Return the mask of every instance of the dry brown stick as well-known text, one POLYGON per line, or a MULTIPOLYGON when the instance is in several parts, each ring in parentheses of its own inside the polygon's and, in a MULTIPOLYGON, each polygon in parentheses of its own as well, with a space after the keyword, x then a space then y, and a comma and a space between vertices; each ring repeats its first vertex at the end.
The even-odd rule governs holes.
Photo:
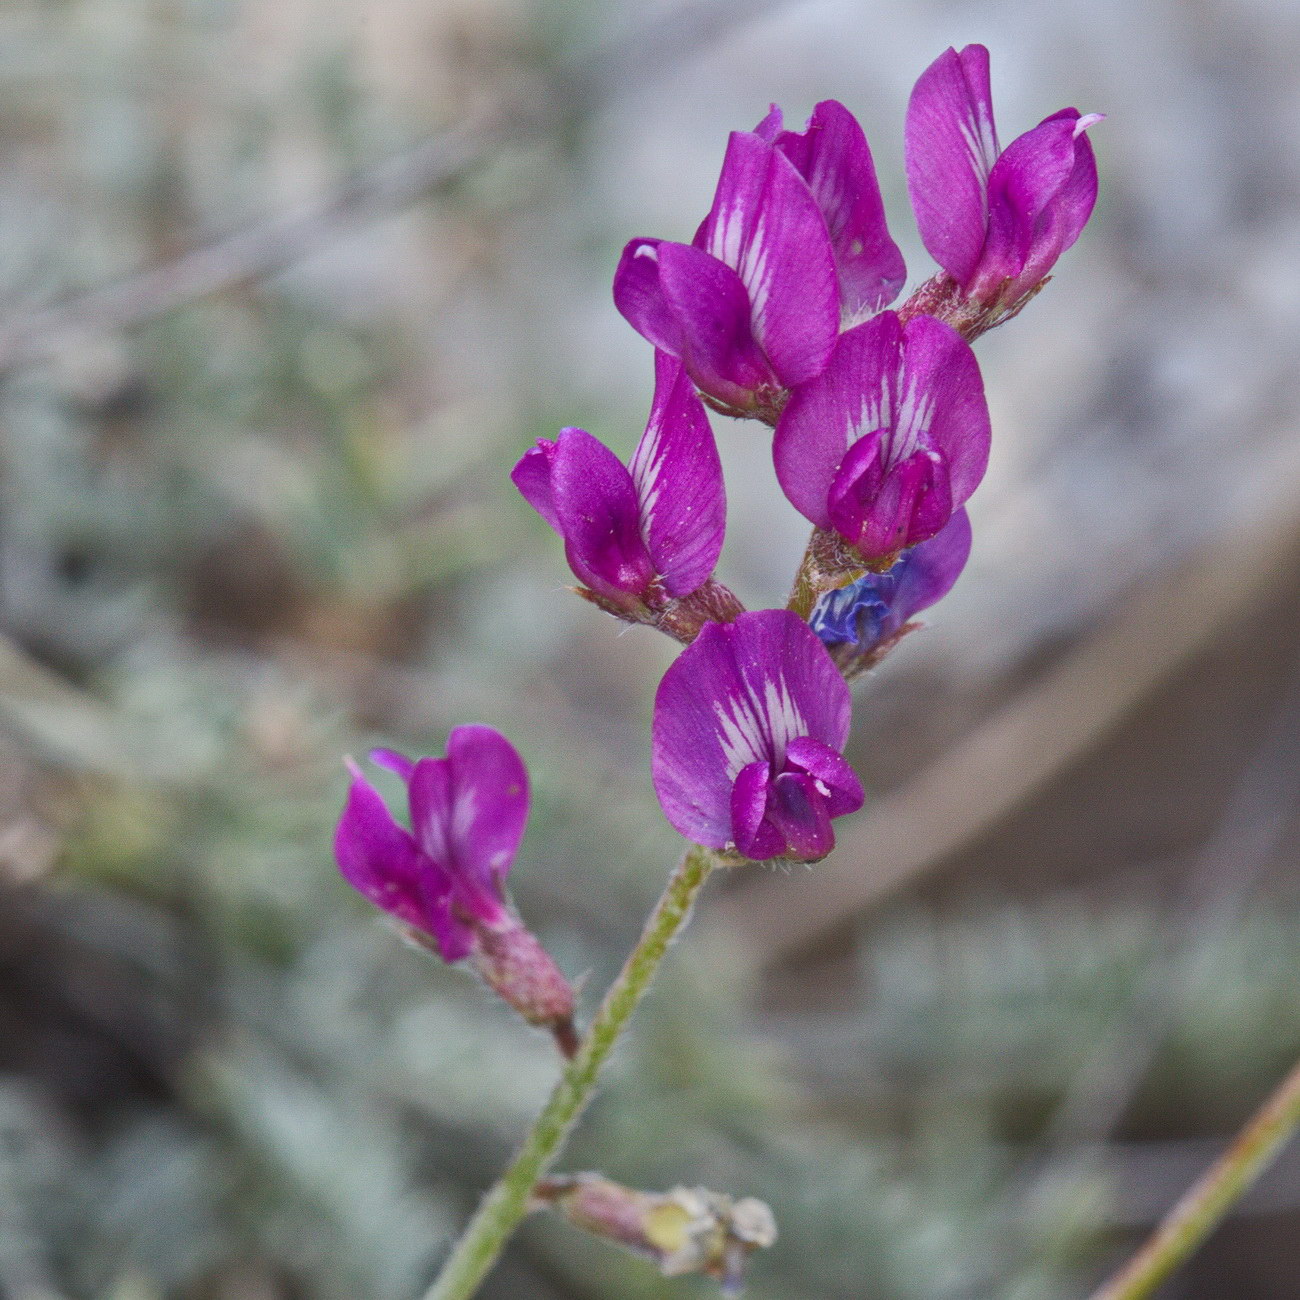
POLYGON ((364 222, 399 210, 460 176, 504 144, 539 138, 569 119, 593 111, 714 40, 739 23, 750 22, 789 3, 785 0, 702 0, 640 23, 590 52, 561 62, 544 87, 533 86, 403 154, 361 171, 334 192, 205 245, 164 264, 0 323, 0 376, 18 366, 46 360, 78 338, 149 321, 203 297, 275 274, 364 222))
POLYGON ((1200 650, 1260 605, 1300 550, 1300 447, 1289 433, 1283 450, 1271 456, 1241 492, 1244 509, 1228 513, 1233 522, 1176 571, 1157 576, 1128 598, 1121 613, 1058 665, 899 789, 880 800, 845 828, 836 852, 810 883, 801 876, 755 876, 748 886, 715 903, 705 927, 719 942, 734 942, 735 958, 759 970, 800 951, 874 904, 915 881, 988 830, 1113 730, 1142 699, 1200 650))

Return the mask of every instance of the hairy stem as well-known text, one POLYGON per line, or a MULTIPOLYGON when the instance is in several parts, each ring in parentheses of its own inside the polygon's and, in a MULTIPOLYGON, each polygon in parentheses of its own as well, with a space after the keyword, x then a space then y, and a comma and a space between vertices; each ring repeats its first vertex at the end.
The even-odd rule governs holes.
POLYGON ((559 1154, 571 1130, 593 1095, 600 1071, 653 978, 672 940, 687 923, 694 900, 718 861, 709 850, 693 845, 679 862, 620 973, 608 991, 585 1036, 513 1160, 484 1199, 455 1246, 425 1300, 469 1300, 528 1210, 532 1190, 559 1154))
POLYGON ((1300 1066, 1299 1062, 1236 1138, 1229 1148, 1179 1201, 1136 1255, 1113 1277, 1094 1294, 1091 1300, 1145 1300, 1196 1250, 1280 1152, 1300 1125, 1300 1066))

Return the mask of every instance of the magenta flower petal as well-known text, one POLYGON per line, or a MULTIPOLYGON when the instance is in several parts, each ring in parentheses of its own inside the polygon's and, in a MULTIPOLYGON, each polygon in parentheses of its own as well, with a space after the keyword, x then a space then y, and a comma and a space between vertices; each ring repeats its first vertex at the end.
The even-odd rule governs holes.
MULTIPOLYGON (((887 312, 842 334, 826 371, 793 394, 778 424, 773 447, 777 476, 787 497, 800 512, 819 528, 830 528, 829 490, 848 452, 860 440, 879 434, 882 462, 892 411, 893 377, 898 368, 901 349, 901 327, 896 313, 887 312)), ((869 453, 865 447, 857 452, 857 458, 865 458, 869 453)))
POLYGON ((988 464, 991 426, 980 368, 971 348, 954 330, 934 318, 922 315, 908 322, 903 331, 903 363, 898 382, 898 398, 895 440, 899 451, 929 447, 943 455, 950 483, 953 508, 966 502, 981 482, 988 464))
POLYGON ((1035 286, 1048 274, 1061 254, 1075 243, 1092 212, 1098 192, 1094 153, 1085 133, 1097 114, 1085 119, 1074 109, 1065 109, 1013 141, 996 163, 989 178, 989 231, 977 276, 968 288, 974 297, 989 296, 999 291, 1012 300, 1035 286))
POLYGON ((756 335, 749 296, 738 271, 707 253, 690 245, 665 242, 659 246, 659 272, 664 294, 681 323, 683 342, 678 354, 701 391, 741 409, 753 404, 758 396, 783 386, 772 361, 765 355, 756 335))
POLYGON ((753 335, 749 297, 736 271, 695 247, 666 241, 639 239, 628 243, 614 278, 614 303, 629 322, 659 350, 681 359, 698 389, 722 402, 742 409, 750 407, 763 390, 778 391, 781 385, 753 335))
POLYGON ((410 833, 394 821, 380 794, 350 761, 349 765, 352 778, 345 807, 336 832, 334 846, 340 872, 350 885, 375 905, 399 919, 422 929, 428 928, 419 881, 423 871, 432 870, 437 875, 442 869, 425 861, 410 833))
POLYGON ((871 152, 859 122, 842 104, 830 99, 817 104, 804 132, 781 131, 779 110, 774 109, 754 133, 771 141, 788 158, 807 183, 828 228, 839 278, 842 317, 851 322, 884 307, 894 300, 905 281, 906 269, 901 253, 890 236, 871 152))
POLYGON ((721 466, 708 419, 680 360, 657 351, 655 397, 648 423, 628 469, 610 450, 582 429, 564 429, 555 443, 543 439, 516 464, 511 477, 524 496, 562 536, 572 570, 592 590, 632 614, 662 607, 665 599, 688 596, 709 580, 722 547, 725 529, 725 494, 721 466))
POLYGON ((855 645, 866 651, 892 638, 909 620, 937 602, 952 588, 967 562, 971 547, 971 528, 965 509, 960 509, 936 536, 905 551, 885 574, 868 573, 855 582, 821 597, 809 621, 819 638, 827 645, 855 645))
MULTIPOLYGON (((839 751, 847 736, 851 710, 848 688, 820 643, 804 621, 785 609, 743 614, 731 624, 709 624, 666 672, 656 697, 653 730, 653 773, 656 790, 669 822, 684 836, 711 847, 758 851, 764 818, 782 834, 782 822, 767 815, 780 776, 790 770, 787 753, 790 742, 805 736, 839 751), (765 791, 760 815, 760 790, 765 791)), ((797 843, 785 839, 781 852, 800 856, 808 837, 800 831, 797 843)), ((830 797, 814 789, 818 800, 830 797)))
POLYGON ((419 845, 428 855, 447 864, 456 880, 466 887, 466 897, 482 920, 490 921, 500 914, 505 878, 522 839, 528 811, 529 796, 527 772, 520 756, 507 739, 494 729, 479 725, 464 725, 450 732, 446 759, 419 759, 409 786, 412 822, 419 845))
POLYGON ((665 353, 657 351, 655 398, 647 425, 629 468, 641 511, 641 530, 652 563, 670 597, 689 596, 711 577, 724 542, 726 502, 721 464, 708 419, 681 362, 665 353))
MULTIPOLYGON (((463 870, 463 864, 458 861, 456 841, 453 832, 453 793, 450 766, 447 758, 423 757, 415 762, 407 787, 409 807, 413 834, 422 852, 458 873, 463 870)), ((482 878, 471 870, 471 874, 480 885, 482 878)))
POLYGON ((527 770, 519 754, 502 733, 483 725, 463 725, 453 729, 448 740, 447 760, 451 767, 454 798, 452 813, 462 862, 473 861, 500 892, 523 837, 529 810, 530 794, 527 770))
POLYGON ((779 830, 768 819, 769 801, 772 790, 771 765, 762 759, 746 765, 737 776, 732 789, 731 802, 732 835, 737 851, 749 859, 764 860, 778 856, 785 847, 785 841, 779 830))
POLYGON ((826 371, 794 393, 779 422, 773 444, 778 479, 791 502, 818 527, 835 529, 867 559, 881 558, 936 534, 978 486, 987 465, 990 424, 977 363, 968 345, 947 325, 923 314, 902 325, 894 312, 886 312, 842 335, 826 371))
POLYGON ((528 776, 519 755, 501 734, 485 726, 456 727, 449 737, 447 757, 411 760, 390 751, 378 751, 386 766, 406 776, 414 835, 395 824, 377 793, 351 764, 354 779, 336 837, 336 852, 342 873, 360 892, 404 922, 409 930, 429 935, 447 963, 468 959, 476 974, 530 1023, 550 1029, 568 1055, 575 1040, 573 990, 540 943, 505 903, 504 882, 523 833, 528 807, 528 776))
POLYGON ((370 751, 368 756, 375 764, 401 777, 404 782, 408 781, 414 768, 414 760, 395 751, 385 748, 377 748, 370 751))
POLYGON ((659 260, 661 248, 667 241, 637 237, 626 245, 615 273, 613 292, 616 307, 635 329, 657 348, 678 357, 684 357, 686 342, 682 323, 665 293, 660 277, 659 260))
MULTIPOLYGON (((691 245, 644 239, 629 242, 615 274, 614 295, 618 309, 656 348, 680 359, 700 391, 738 412, 776 410, 784 389, 805 381, 824 367, 840 325, 839 278, 825 219, 808 184, 781 150, 756 133, 732 133, 712 207, 691 245)), ((774 110, 772 130, 779 126, 779 111, 774 110)), ((850 250, 855 236, 846 236, 850 250)))
POLYGON ((769 112, 755 127, 753 133, 763 140, 768 143, 774 143, 783 131, 784 123, 782 109, 774 103, 769 106, 769 112))
POLYGON ((835 845, 828 800, 818 790, 815 780, 805 774, 793 771, 782 772, 773 782, 767 808, 767 825, 773 828, 785 844, 785 854, 798 860, 814 861, 826 856, 835 845))
POLYGON ((966 284, 974 273, 984 245, 988 215, 987 188, 989 175, 1000 152, 992 110, 988 50, 980 45, 971 45, 958 52, 950 47, 919 77, 910 99, 906 117, 905 148, 909 192, 924 246, 939 264, 961 284, 966 284))
POLYGON ((1095 162, 1085 132, 1099 117, 1067 109, 1053 115, 1000 151, 993 122, 987 49, 972 45, 959 53, 948 49, 918 79, 907 110, 906 151, 909 189, 925 247, 967 295, 991 307, 1008 307, 1021 300, 1047 276, 1058 257, 1076 241, 1094 206, 1097 189, 1095 162))
POLYGON ((407 924, 434 937, 445 960, 460 961, 476 944, 476 926, 500 927, 508 918, 504 895, 504 881, 522 836, 528 808, 528 778, 521 758, 505 738, 489 727, 462 726, 450 733, 447 757, 411 760, 387 750, 376 751, 380 761, 407 782, 413 832, 408 832, 394 821, 377 791, 355 768, 347 803, 336 834, 335 851, 342 875, 363 895, 407 924))
POLYGON ((424 906, 424 922, 421 928, 433 936, 440 955, 448 964, 460 961, 469 956, 476 946, 476 932, 472 923, 473 911, 464 906, 461 889, 451 873, 425 870, 420 877, 420 891, 424 906))
POLYGON ((753 334, 783 386, 795 386, 821 371, 829 355, 840 324, 838 281, 826 223, 807 183, 779 150, 753 133, 732 132, 712 207, 697 235, 695 245, 737 272, 749 298, 753 334))
POLYGON ((863 804, 865 797, 860 780, 850 764, 837 749, 808 736, 794 738, 787 747, 787 760, 793 769, 802 772, 820 784, 831 818, 857 811, 863 804))
POLYGON ((524 498, 552 528, 563 537, 563 530, 555 505, 552 479, 554 459, 557 445, 553 440, 542 439, 517 462, 511 473, 511 480, 524 498))
POLYGON ((941 454, 931 449, 918 450, 886 468, 881 465, 882 444, 875 434, 850 448, 828 491, 828 507, 832 526, 865 557, 885 557, 933 535, 952 517, 952 494, 946 465, 941 454), (858 455, 865 447, 867 455, 858 455))
POLYGON ((453 911, 454 876, 441 863, 422 851, 408 832, 394 822, 377 790, 349 763, 353 776, 348 799, 335 836, 335 856, 344 878, 367 899, 402 922, 433 937, 443 958, 450 962, 463 959, 473 947, 474 933, 466 918, 453 911))
POLYGON ((551 463, 551 484, 555 510, 569 563, 575 574, 593 590, 616 599, 621 594, 643 592, 654 578, 653 566, 640 532, 640 509, 631 475, 615 454, 583 429, 565 428, 560 434, 551 463))

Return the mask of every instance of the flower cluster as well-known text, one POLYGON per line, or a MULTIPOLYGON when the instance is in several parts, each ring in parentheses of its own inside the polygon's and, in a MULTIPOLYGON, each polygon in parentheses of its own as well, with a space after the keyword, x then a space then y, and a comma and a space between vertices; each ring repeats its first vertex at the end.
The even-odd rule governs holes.
MULTIPOLYGON (((613 280, 615 306, 655 350, 655 393, 647 425, 628 464, 587 431, 568 427, 524 453, 511 474, 518 491, 558 535, 583 596, 619 619, 660 629, 685 644, 656 692, 652 734, 652 780, 667 819, 682 835, 728 860, 820 860, 834 847, 833 820, 862 806, 864 789, 843 754, 852 716, 848 681, 878 661, 957 580, 972 546, 965 506, 986 473, 992 430, 972 340, 1022 309, 1080 233, 1096 202, 1097 176, 1087 130, 1099 117, 1064 108, 1001 149, 993 120, 987 50, 973 46, 943 53, 919 78, 908 106, 905 137, 908 187, 923 242, 941 269, 895 309, 907 272, 886 220, 872 154, 860 124, 841 103, 820 102, 802 131, 788 129, 775 106, 754 129, 731 134, 712 204, 690 243, 639 237, 626 245, 613 280), (706 409, 771 426, 774 473, 790 503, 815 526, 787 608, 750 611, 714 575, 724 543, 726 505, 722 469, 706 409)), ((338 862, 350 883, 452 962, 466 960, 532 1023, 571 1033, 572 991, 505 899, 504 879, 523 832, 528 786, 522 763, 501 735, 479 726, 453 731, 445 760, 374 756, 407 784, 412 830, 402 828, 358 771, 338 835, 338 862)))

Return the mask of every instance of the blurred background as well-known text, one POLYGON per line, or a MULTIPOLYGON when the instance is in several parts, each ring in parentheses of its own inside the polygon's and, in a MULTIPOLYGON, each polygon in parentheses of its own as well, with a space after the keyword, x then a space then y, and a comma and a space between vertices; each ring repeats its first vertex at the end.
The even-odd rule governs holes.
MULTIPOLYGON (((1300 12, 1285 0, 655 3, 560 0, 6 0, 0 26, 0 1293, 12 1300, 414 1298, 555 1079, 553 1052, 463 976, 408 951, 336 875, 328 845, 343 793, 342 755, 377 743, 434 753, 461 720, 501 726, 531 761, 536 809, 513 878, 517 901, 594 1005, 677 855, 647 779, 649 702, 673 648, 568 596, 560 546, 510 489, 506 471, 531 440, 572 422, 630 452, 648 409, 651 355, 609 301, 617 251, 634 234, 687 239, 708 205, 727 130, 752 126, 776 99, 798 123, 821 97, 843 99, 865 123, 912 286, 932 274, 907 211, 900 139, 911 82, 948 44, 989 44, 1004 142, 1065 104, 1110 115, 1093 133, 1103 186, 1094 222, 1023 317, 979 342, 996 427, 992 468, 974 504, 975 556, 959 588, 859 691, 852 754, 871 796, 824 865, 715 881, 563 1163, 643 1187, 699 1184, 771 1202, 783 1236, 753 1267, 754 1300, 1066 1300, 1080 1296, 1145 1232, 1300 1054, 1300 586, 1300 12)), ((1300 1298, 1300 1153, 1292 1152, 1165 1294, 1187 1300, 1300 1298)), ((630 1300, 711 1294, 541 1217, 529 1222, 482 1293, 493 1300, 630 1300)), ((763 431, 717 419, 732 507, 723 574, 753 606, 781 602, 807 529, 775 488, 763 431)))

